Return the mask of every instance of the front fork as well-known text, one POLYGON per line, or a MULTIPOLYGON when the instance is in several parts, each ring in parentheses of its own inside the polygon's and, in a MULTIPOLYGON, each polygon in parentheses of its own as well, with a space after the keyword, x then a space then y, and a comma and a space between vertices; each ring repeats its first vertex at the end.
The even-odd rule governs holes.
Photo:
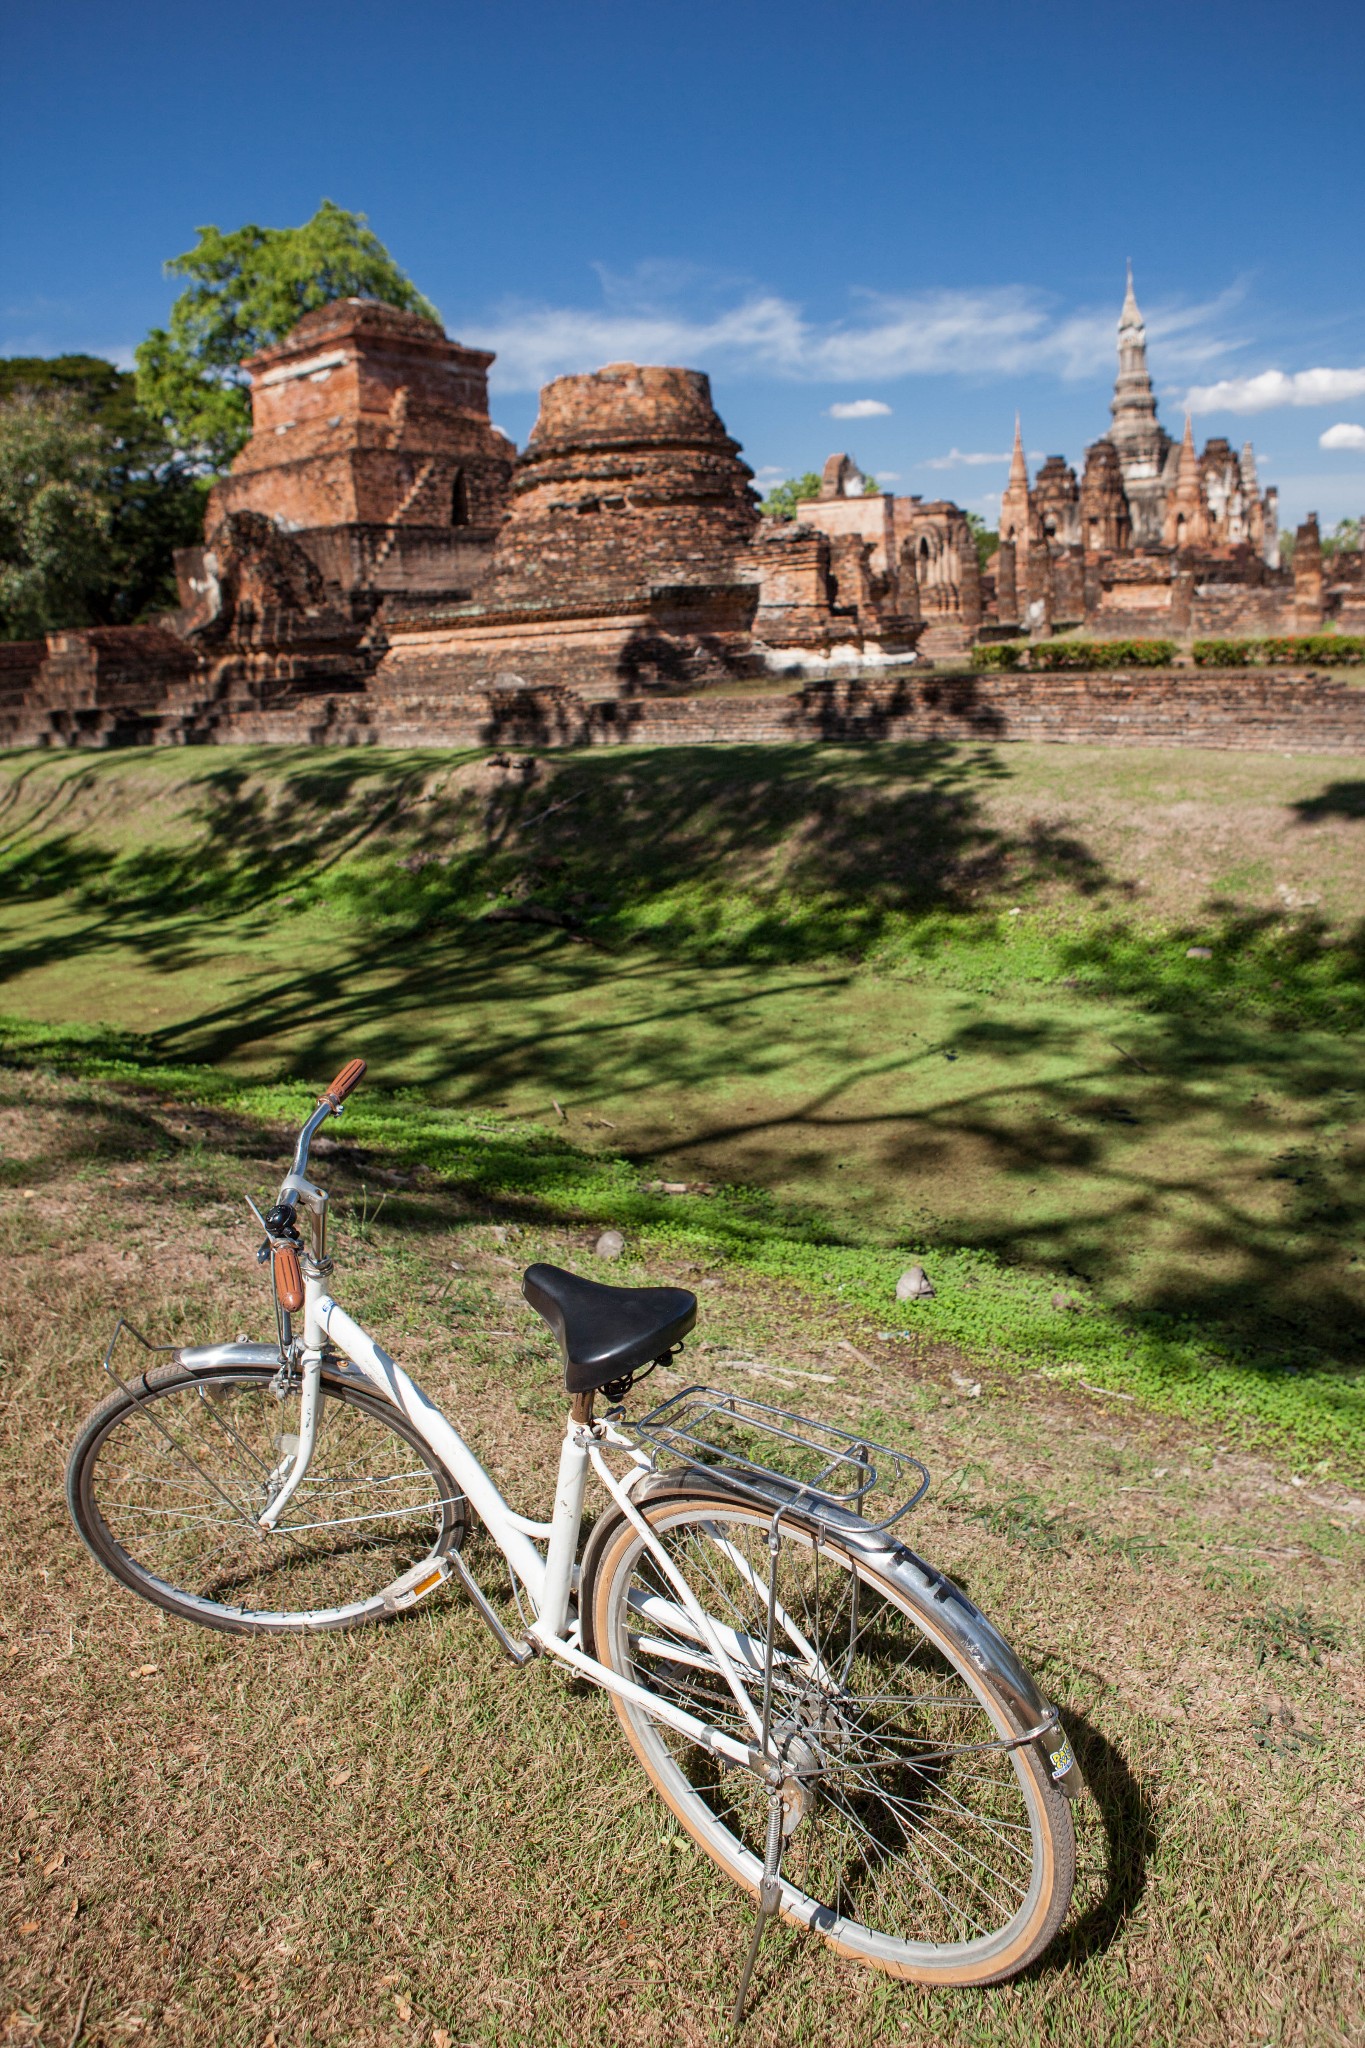
POLYGON ((263 1529, 273 1529, 306 1477, 314 1450, 323 1402, 322 1377, 322 1350, 326 1334, 317 1316, 317 1305, 324 1292, 325 1269, 323 1263, 306 1254, 303 1264, 305 1288, 303 1345, 298 1357, 301 1379, 298 1441, 289 1459, 282 1459, 271 1479, 284 1481, 257 1521, 263 1529))

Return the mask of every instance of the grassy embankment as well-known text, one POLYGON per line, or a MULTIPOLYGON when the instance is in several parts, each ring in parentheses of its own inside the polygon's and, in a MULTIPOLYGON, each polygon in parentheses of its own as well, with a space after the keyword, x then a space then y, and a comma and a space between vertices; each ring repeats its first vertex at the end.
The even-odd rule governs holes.
POLYGON ((347 1054, 364 1053, 373 1071, 346 1128, 401 1169, 427 1168, 525 1220, 618 1223, 643 1247, 742 1268, 854 1313, 862 1341, 908 1359, 935 1342, 1200 1417, 1220 1442, 1260 1443, 1341 1470, 1362 1468, 1361 1024, 1365 1022, 1364 785, 1341 760, 1096 749, 903 745, 864 750, 803 747, 603 752, 500 766, 471 755, 277 752, 7 760, 0 769, 0 912, 7 1055, 279 1120, 347 1054), (939 1297, 907 1311, 890 1298, 895 1275, 913 1254, 929 1265, 939 1297))

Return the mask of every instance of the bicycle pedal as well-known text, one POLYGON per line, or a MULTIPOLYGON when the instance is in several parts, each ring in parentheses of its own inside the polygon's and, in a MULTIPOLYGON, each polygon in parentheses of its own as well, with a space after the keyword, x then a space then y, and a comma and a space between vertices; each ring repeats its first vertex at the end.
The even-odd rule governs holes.
POLYGON ((453 1566, 447 1557, 423 1560, 395 1579, 384 1591, 381 1597, 385 1612, 396 1613, 411 1608, 449 1579, 453 1571, 453 1566))

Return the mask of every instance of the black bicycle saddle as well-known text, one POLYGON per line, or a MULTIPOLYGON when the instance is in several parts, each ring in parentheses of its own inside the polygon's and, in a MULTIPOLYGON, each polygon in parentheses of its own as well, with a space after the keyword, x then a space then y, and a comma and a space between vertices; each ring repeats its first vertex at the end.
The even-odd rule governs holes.
POLYGON ((525 1270, 522 1294, 558 1338, 564 1359, 566 1388, 570 1394, 592 1392, 619 1380, 664 1355, 694 1327, 698 1306, 695 1294, 683 1289, 666 1287, 625 1288, 605 1285, 540 1262, 525 1270))

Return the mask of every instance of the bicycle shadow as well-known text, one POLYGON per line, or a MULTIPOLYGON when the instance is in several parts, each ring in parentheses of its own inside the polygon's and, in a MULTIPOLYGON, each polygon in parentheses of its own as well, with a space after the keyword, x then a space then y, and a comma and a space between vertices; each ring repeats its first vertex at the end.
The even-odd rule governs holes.
POLYGON ((1121 1751, 1090 1721, 1069 1707, 1064 1710, 1064 1724, 1100 1816, 1105 1836, 1105 1880, 1103 1893, 1072 1923, 1064 1925, 1051 1945, 1021 1976, 1027 1978, 1053 1974, 1108 1950, 1141 1901, 1157 1836, 1154 1803, 1121 1751))

